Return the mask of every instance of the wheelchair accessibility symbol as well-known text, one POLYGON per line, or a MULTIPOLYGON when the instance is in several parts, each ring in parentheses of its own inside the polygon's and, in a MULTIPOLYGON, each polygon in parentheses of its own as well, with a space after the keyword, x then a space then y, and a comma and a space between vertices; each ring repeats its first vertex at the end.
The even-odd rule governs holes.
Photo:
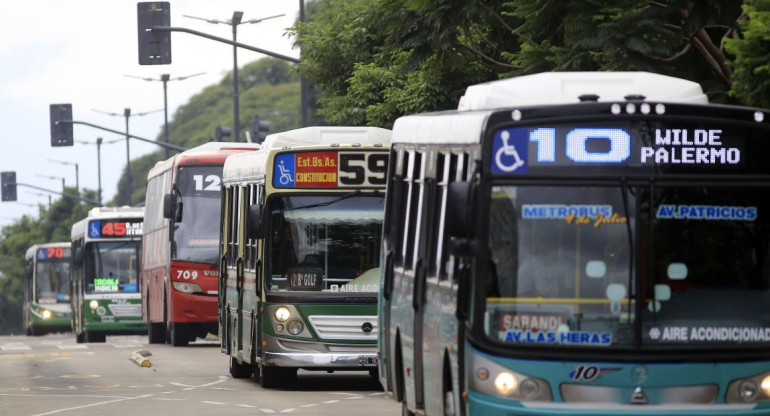
POLYGON ((491 167, 493 173, 522 173, 526 172, 527 149, 528 142, 527 137, 529 131, 525 128, 513 128, 515 129, 502 130, 495 135, 493 146, 493 163, 491 167))

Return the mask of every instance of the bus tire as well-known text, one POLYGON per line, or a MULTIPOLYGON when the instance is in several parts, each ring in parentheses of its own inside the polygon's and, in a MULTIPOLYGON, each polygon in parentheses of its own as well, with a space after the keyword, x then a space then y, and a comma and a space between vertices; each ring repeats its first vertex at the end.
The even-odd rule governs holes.
POLYGON ((251 365, 247 363, 238 363, 237 358, 230 356, 230 360, 229 369, 230 374, 233 378, 238 379, 249 378, 252 374, 251 365))
POLYGON ((165 342, 165 336, 163 328, 163 324, 161 321, 160 323, 152 322, 151 319, 149 304, 149 297, 148 300, 148 305, 147 312, 148 322, 147 326, 148 330, 148 342, 151 344, 161 344, 165 342))
POLYGON ((297 368, 291 368, 268 366, 262 366, 261 371, 261 382, 263 388, 275 388, 289 383, 295 380, 297 375, 297 368))
POLYGON ((85 336, 86 342, 93 343, 102 343, 106 342, 106 333, 102 332, 91 332, 87 331, 86 333, 85 331, 85 336))
POLYGON ((80 344, 85 342, 85 335, 82 333, 76 333, 76 343, 78 343, 80 344))
POLYGON ((184 346, 188 345, 189 339, 188 331, 184 324, 178 323, 170 322, 170 343, 174 346, 184 346))

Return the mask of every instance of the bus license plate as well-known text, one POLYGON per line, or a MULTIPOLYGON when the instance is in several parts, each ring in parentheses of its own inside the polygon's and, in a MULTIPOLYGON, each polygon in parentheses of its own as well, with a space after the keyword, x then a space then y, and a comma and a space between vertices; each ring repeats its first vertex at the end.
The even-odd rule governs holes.
POLYGON ((358 364, 361 366, 372 365, 376 365, 377 363, 377 359, 376 357, 364 356, 359 356, 358 359, 358 364))

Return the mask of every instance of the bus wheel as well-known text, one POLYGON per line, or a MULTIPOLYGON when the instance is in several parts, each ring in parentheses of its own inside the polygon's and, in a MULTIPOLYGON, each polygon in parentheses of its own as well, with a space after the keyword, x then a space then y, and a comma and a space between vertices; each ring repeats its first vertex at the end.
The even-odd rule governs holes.
POLYGON ((76 342, 79 343, 84 343, 85 341, 85 337, 84 333, 76 333, 76 342))
POLYGON ((237 358, 230 356, 229 371, 232 377, 236 379, 249 378, 252 374, 251 365, 246 363, 238 363, 237 358))
POLYGON ((184 346, 188 345, 189 339, 187 328, 183 324, 171 322, 170 339, 170 343, 174 346, 184 346))
POLYGON ((162 322, 158 323, 151 321, 151 318, 149 306, 149 300, 147 313, 148 321, 147 328, 148 326, 148 342, 151 344, 161 344, 165 342, 165 337, 164 330, 162 322))
POLYGON ((85 332, 85 338, 87 342, 92 343, 102 343, 106 342, 106 333, 102 332, 85 332))
POLYGON ((261 371, 261 383, 263 388, 270 388, 279 387, 285 384, 288 384, 296 379, 297 373, 297 368, 287 368, 268 366, 262 366, 261 371))

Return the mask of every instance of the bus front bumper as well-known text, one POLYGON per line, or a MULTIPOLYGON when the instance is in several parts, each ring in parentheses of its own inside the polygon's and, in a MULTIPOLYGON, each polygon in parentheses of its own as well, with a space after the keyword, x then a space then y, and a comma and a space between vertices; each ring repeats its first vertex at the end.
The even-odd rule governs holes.
POLYGON ((337 344, 313 342, 301 342, 280 339, 268 336, 265 350, 263 354, 263 365, 272 366, 312 369, 353 370, 368 370, 377 368, 377 344, 337 344))

